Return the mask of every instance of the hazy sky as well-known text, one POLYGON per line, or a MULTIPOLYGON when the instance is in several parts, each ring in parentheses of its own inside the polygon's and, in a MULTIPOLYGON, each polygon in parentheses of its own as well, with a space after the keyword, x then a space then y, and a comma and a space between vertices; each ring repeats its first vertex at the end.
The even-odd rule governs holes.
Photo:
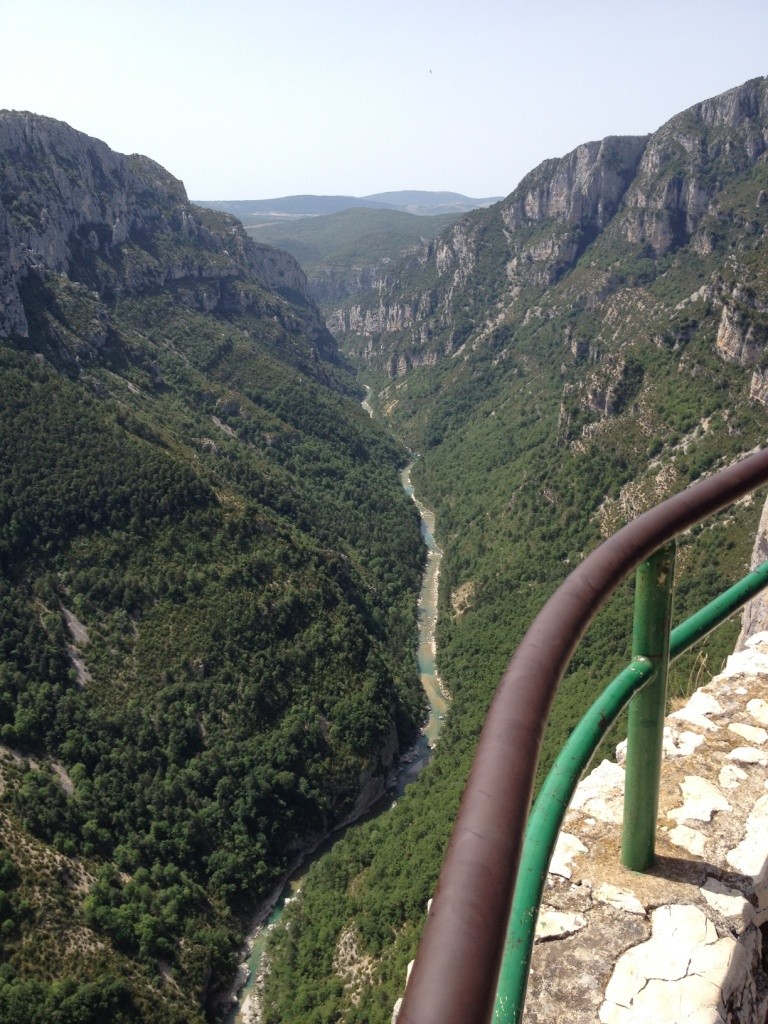
POLYGON ((768 0, 378 0, 57 0, 0 0, 4 56, 0 65, 0 107, 29 110, 63 120, 123 153, 146 153, 183 180, 192 199, 268 198, 301 193, 362 195, 400 189, 452 190, 474 196, 506 195, 543 158, 563 155, 580 143, 612 134, 646 134, 684 108, 768 71, 768 0))

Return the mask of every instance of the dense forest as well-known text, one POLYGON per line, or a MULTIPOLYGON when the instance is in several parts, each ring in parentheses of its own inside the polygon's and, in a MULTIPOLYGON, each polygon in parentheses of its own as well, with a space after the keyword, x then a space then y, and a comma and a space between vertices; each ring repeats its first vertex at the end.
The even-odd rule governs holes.
POLYGON ((359 794, 381 792, 424 717, 415 657, 414 605, 424 556, 415 511, 397 481, 406 453, 360 407, 361 393, 307 295, 305 278, 292 259, 251 243, 233 218, 192 208, 180 184, 150 162, 120 157, 59 123, 20 114, 0 117, 1 242, 22 268, 9 282, 0 351, 0 995, 0 1019, 10 1022, 199 1021, 218 1016, 252 912, 301 853, 362 808, 359 794), (111 206, 121 208, 125 231, 110 229, 111 206), (72 227, 86 206, 86 223, 72 227))

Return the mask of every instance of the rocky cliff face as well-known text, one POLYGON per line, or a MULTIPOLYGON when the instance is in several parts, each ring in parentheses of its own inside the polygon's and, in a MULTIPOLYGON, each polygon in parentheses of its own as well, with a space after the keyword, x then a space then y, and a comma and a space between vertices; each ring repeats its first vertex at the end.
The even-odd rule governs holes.
POLYGON ((353 296, 372 290, 380 291, 387 286, 387 277, 386 266, 378 265, 353 267, 349 270, 334 267, 320 268, 308 277, 313 296, 318 303, 327 304, 340 303, 353 296))
POLYGON ((30 333, 30 307, 41 286, 62 275, 96 293, 102 304, 94 309, 95 320, 108 320, 106 309, 119 296, 152 293, 169 287, 182 302, 196 309, 230 315, 263 307, 265 292, 275 292, 289 302, 305 320, 314 342, 329 356, 334 348, 309 295, 306 277, 295 260, 287 254, 253 242, 234 218, 189 204, 183 184, 148 157, 115 154, 105 144, 52 119, 26 113, 0 111, 0 337, 26 339, 30 333))
POLYGON ((587 244, 606 227, 616 212, 642 156, 647 139, 638 137, 608 139, 582 145, 561 160, 548 161, 530 174, 502 206, 500 212, 507 235, 511 255, 506 270, 511 284, 550 285, 572 266, 587 244), (545 228, 545 234, 540 236, 535 229, 545 228))
POLYGON ((701 230, 704 218, 716 208, 716 198, 729 177, 743 173, 763 156, 768 145, 768 94, 763 80, 755 80, 715 98, 704 101, 675 117, 651 137, 641 160, 637 175, 627 194, 621 219, 621 230, 628 241, 639 245, 648 244, 657 256, 690 241, 700 252, 710 252, 714 241, 710 233, 701 230))
MULTIPOLYGON (((398 375, 411 367, 454 354, 465 345, 480 346, 503 323, 523 327, 535 313, 544 291, 573 278, 570 296, 584 307, 597 309, 630 278, 641 276, 648 269, 637 261, 657 261, 684 249, 703 259, 723 246, 725 235, 737 227, 747 239, 757 239, 763 231, 765 188, 752 201, 724 204, 724 194, 764 164, 768 141, 768 85, 761 78, 701 103, 675 117, 650 137, 616 137, 583 145, 561 159, 548 160, 530 173, 507 199, 486 210, 474 212, 392 270, 385 286, 371 292, 351 309, 337 311, 328 322, 352 353, 398 375)), ((717 346, 727 359, 755 358, 752 338, 735 339, 740 330, 739 314, 724 314, 724 333, 717 346)))

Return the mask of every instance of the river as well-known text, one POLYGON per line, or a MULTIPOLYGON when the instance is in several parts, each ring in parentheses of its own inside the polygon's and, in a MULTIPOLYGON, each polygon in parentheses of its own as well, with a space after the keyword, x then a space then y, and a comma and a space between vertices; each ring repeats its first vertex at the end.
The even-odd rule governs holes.
POLYGON ((411 480, 412 463, 401 472, 400 479, 405 492, 414 500, 421 518, 421 533, 428 550, 427 560, 418 601, 418 660, 421 682, 428 699, 430 709, 428 719, 415 745, 404 757, 393 787, 357 821, 335 832, 313 853, 306 858, 291 876, 277 897, 270 915, 254 929, 249 940, 248 977, 238 993, 236 1005, 227 1019, 227 1024, 249 1024, 260 1019, 257 1008, 258 991, 256 984, 259 978, 261 961, 270 927, 278 923, 286 903, 295 897, 310 866, 323 855, 353 826, 388 811, 407 786, 416 779, 427 762, 438 737, 447 708, 448 696, 436 671, 436 652, 435 633, 437 620, 439 575, 442 553, 434 538, 435 516, 415 495, 411 480))

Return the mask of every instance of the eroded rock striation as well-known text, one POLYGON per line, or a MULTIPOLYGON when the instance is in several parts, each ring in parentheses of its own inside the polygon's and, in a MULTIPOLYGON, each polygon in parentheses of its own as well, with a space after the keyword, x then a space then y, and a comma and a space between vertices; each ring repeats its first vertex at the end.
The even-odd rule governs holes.
MULTIPOLYGON (((543 292, 578 272, 570 293, 582 309, 601 309, 631 279, 643 279, 646 261, 657 261, 684 248, 703 258, 719 247, 725 226, 735 227, 734 210, 720 203, 726 187, 764 161, 768 145, 768 85, 760 78, 689 108, 648 137, 613 137, 583 144, 562 158, 547 160, 527 175, 507 198, 485 210, 474 211, 400 263, 355 302, 333 312, 329 322, 351 352, 396 377, 425 362, 425 352, 439 360, 482 345, 504 325, 513 332, 527 325, 543 292), (593 246, 601 238, 606 258, 590 259, 593 246)), ((756 362, 764 337, 738 300, 725 306, 718 348, 725 359, 756 362)), ((745 238, 760 238, 763 228, 758 203, 738 210, 738 225, 745 238)), ((765 389, 756 381, 756 398, 765 389)))
POLYGON ((27 339, 30 333, 29 316, 39 314, 44 292, 56 292, 58 305, 66 306, 66 291, 80 287, 79 302, 90 292, 92 321, 78 332, 81 340, 73 360, 83 360, 107 343, 110 304, 120 296, 153 294, 169 288, 190 308, 233 315, 246 312, 265 313, 271 291, 291 303, 273 313, 288 320, 300 315, 314 342, 327 358, 334 346, 311 300, 305 275, 293 256, 251 240, 233 216, 196 207, 188 201, 183 183, 146 156, 116 154, 105 144, 53 119, 23 112, 0 111, 0 338, 27 339))

